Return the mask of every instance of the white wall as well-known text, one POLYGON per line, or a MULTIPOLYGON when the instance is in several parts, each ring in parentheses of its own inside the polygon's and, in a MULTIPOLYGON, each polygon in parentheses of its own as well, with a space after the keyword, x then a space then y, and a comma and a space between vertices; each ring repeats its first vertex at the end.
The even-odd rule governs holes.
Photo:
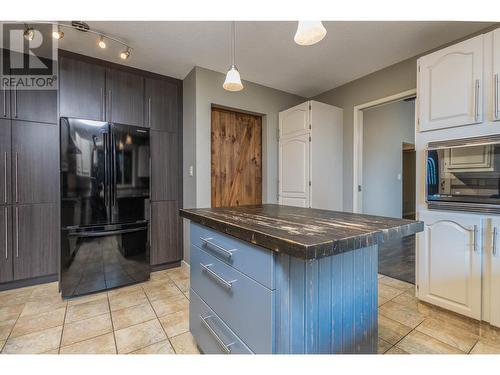
MULTIPOLYGON (((183 181, 184 207, 211 207, 211 108, 212 104, 263 115, 262 128, 262 191, 263 203, 277 203, 278 155, 278 144, 277 137, 279 112, 306 100, 305 98, 243 80, 244 90, 237 92, 229 92, 221 88, 226 75, 199 67, 195 67, 184 80, 183 149, 184 164, 183 181), (188 169, 191 164, 194 168, 194 177, 188 177, 188 169)), ((187 225, 184 225, 184 259, 189 262, 189 235, 187 231, 187 225)))
POLYGON ((415 135, 414 131, 415 101, 399 101, 363 111, 363 213, 402 218, 402 179, 398 179, 398 173, 402 178, 402 142, 414 143, 415 135))

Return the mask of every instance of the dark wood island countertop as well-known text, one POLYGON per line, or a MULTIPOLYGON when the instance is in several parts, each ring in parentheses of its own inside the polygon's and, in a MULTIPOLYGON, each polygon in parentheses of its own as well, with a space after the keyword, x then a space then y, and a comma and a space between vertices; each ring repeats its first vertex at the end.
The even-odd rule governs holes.
POLYGON ((407 236, 423 231, 423 222, 409 220, 343 212, 269 204, 262 205, 219 208, 180 209, 181 216, 194 222, 270 250, 284 253, 303 259, 316 259, 378 244, 384 241, 407 236))

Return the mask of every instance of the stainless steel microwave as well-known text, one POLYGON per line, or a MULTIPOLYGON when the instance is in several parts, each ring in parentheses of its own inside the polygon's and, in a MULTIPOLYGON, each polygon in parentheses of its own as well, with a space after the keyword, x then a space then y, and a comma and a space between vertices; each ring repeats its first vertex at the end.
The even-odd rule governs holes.
POLYGON ((434 142, 428 144, 426 159, 426 198, 429 209, 447 209, 463 211, 496 213, 500 213, 500 135, 434 142))

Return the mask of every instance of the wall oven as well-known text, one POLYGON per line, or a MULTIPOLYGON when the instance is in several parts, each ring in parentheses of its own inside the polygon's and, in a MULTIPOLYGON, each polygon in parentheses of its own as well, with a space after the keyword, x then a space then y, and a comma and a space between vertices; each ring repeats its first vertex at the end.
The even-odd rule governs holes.
POLYGON ((500 135, 488 136, 446 141, 433 142, 428 144, 426 159, 426 199, 429 209, 444 209, 475 212, 500 213, 500 135))

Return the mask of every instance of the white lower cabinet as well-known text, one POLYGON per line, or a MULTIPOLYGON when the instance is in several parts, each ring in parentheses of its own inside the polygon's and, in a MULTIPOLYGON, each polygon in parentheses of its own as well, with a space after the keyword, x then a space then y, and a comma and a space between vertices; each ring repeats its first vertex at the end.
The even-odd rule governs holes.
POLYGON ((482 272, 481 268, 482 244, 482 221, 480 216, 464 214, 441 212, 421 211, 418 219, 424 222, 424 232, 418 234, 418 298, 424 301, 461 314, 477 319, 481 319, 481 282, 482 272))
POLYGON ((484 229, 483 278, 483 310, 482 319, 495 326, 500 327, 500 239, 500 217, 489 217, 484 219, 484 229))

